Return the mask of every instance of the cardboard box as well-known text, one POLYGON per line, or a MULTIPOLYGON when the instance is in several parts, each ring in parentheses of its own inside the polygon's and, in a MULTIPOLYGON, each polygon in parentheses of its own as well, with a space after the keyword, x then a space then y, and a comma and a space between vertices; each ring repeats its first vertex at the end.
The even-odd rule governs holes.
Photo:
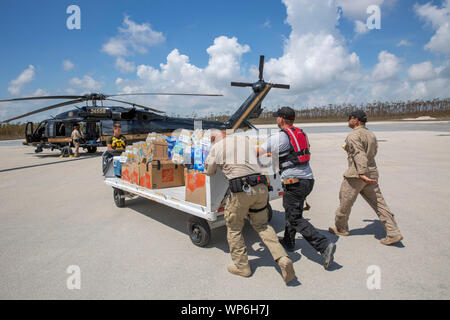
POLYGON ((126 181, 133 184, 138 184, 139 182, 139 166, 138 164, 133 162, 128 162, 130 163, 126 163, 122 164, 122 180, 126 181))
POLYGON ((163 142, 153 142, 152 155, 153 153, 153 160, 169 160, 168 155, 168 145, 166 142, 162 143, 163 142))
POLYGON ((169 160, 168 153, 168 144, 165 142, 164 142, 151 141, 140 144, 140 147, 141 161, 138 162, 148 161, 159 160, 161 161, 164 160, 169 160))
POLYGON ((153 189, 159 189, 166 188, 183 186, 185 182, 184 179, 184 166, 175 164, 169 160, 164 160, 160 161, 154 161, 146 163, 139 164, 139 185, 146 188, 153 189))
POLYGON ((186 187, 185 200, 189 202, 195 203, 206 207, 206 174, 202 173, 191 170, 190 171, 186 169, 185 172, 185 178, 186 182, 185 183, 186 187))

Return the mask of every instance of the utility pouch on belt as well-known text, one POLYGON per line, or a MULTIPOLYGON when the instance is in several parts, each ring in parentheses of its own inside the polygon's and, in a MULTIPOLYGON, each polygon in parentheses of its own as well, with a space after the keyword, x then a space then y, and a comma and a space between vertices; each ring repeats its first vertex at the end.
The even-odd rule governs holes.
POLYGON ((266 176, 258 174, 257 174, 242 177, 229 180, 229 187, 231 192, 235 193, 242 192, 248 190, 249 185, 250 186, 255 186, 258 184, 262 183, 267 185, 268 183, 266 176))

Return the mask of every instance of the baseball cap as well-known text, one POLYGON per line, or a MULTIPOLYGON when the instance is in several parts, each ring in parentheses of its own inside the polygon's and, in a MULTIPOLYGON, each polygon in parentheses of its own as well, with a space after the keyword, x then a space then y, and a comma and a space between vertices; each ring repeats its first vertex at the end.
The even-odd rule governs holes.
POLYGON ((366 113, 362 110, 357 110, 352 112, 351 112, 348 117, 349 120, 353 117, 357 119, 362 122, 367 122, 367 117, 366 113))
POLYGON ((295 120, 295 112, 292 108, 288 107, 282 107, 275 112, 273 113, 273 117, 282 117, 283 119, 290 120, 295 120))

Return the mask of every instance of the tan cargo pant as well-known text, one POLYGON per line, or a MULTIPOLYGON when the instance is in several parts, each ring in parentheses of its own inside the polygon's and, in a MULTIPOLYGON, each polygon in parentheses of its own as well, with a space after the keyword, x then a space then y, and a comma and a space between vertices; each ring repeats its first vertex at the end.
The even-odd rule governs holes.
POLYGON ((287 255, 284 249, 280 243, 274 229, 268 223, 268 209, 254 213, 249 211, 249 209, 259 209, 266 206, 268 197, 268 187, 263 184, 259 184, 251 188, 251 193, 242 192, 238 193, 231 193, 231 196, 226 205, 224 213, 227 229, 227 238, 229 245, 231 257, 235 265, 240 269, 248 269, 249 267, 247 251, 242 232, 244 225, 245 218, 248 217, 252 226, 258 233, 260 237, 271 253, 275 261, 282 257, 287 255))
POLYGON ((394 219, 394 216, 391 212, 385 201, 378 184, 376 185, 371 185, 367 184, 362 180, 358 178, 344 178, 341 187, 339 195, 340 205, 336 211, 335 222, 338 231, 349 231, 348 224, 351 209, 358 195, 361 194, 362 196, 373 209, 379 218, 388 236, 395 236, 400 234, 400 231, 394 219))
POLYGON ((75 149, 75 157, 79 157, 80 156, 79 151, 79 142, 73 142, 75 149))

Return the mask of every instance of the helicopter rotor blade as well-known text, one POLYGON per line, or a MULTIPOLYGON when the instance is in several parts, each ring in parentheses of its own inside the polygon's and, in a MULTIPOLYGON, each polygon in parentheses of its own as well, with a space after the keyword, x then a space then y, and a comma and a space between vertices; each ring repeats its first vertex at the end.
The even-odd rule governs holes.
POLYGON ((130 94, 120 94, 110 95, 106 95, 107 97, 122 96, 128 96, 147 95, 157 95, 176 96, 208 96, 213 97, 224 96, 221 94, 210 94, 184 93, 134 93, 130 94))
POLYGON ((38 96, 34 97, 31 97, 17 98, 0 100, 0 102, 20 101, 33 100, 53 99, 79 99, 83 96, 38 96))
POLYGON ((252 85, 251 83, 235 82, 231 82, 231 86, 242 87, 251 87, 252 85))
POLYGON ((106 100, 113 101, 126 104, 131 105, 134 107, 138 107, 141 108, 158 113, 165 113, 165 111, 162 111, 148 107, 144 106, 134 103, 123 101, 114 99, 110 99, 108 98, 104 100, 106 100))
POLYGON ((290 85, 280 84, 272 84, 272 87, 275 88, 286 89, 290 89, 290 85))
POLYGON ((74 100, 61 103, 46 107, 38 109, 28 113, 6 120, 2 121, 2 123, 8 123, 11 121, 25 117, 31 115, 45 111, 61 107, 77 103, 83 101, 83 99, 76 99, 78 100, 74 100))
POLYGON ((265 56, 261 55, 260 57, 259 68, 259 80, 262 81, 263 79, 263 74, 264 64, 264 60, 265 56))

